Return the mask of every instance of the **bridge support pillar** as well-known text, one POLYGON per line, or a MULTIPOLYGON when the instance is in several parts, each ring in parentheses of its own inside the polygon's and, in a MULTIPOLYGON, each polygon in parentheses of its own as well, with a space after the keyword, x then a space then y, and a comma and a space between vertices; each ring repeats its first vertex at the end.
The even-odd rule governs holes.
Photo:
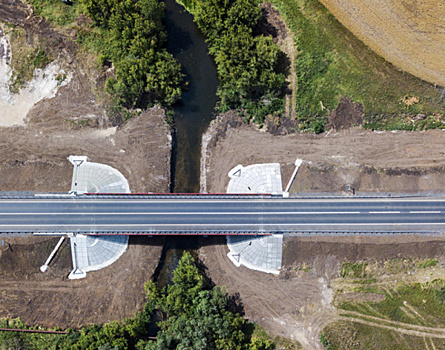
POLYGON ((72 258, 73 269, 70 273, 68 277, 70 279, 80 279, 86 277, 86 272, 81 269, 80 266, 87 266, 88 262, 83 261, 88 258, 86 254, 86 237, 82 235, 74 235, 70 238, 72 258))

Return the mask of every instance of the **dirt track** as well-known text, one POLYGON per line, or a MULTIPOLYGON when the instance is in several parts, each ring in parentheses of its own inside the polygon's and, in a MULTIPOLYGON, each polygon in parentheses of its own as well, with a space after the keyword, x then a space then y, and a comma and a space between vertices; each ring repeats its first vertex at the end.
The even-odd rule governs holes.
MULTIPOLYGON (((68 192, 71 188, 72 166, 67 160, 68 155, 86 155, 92 160, 112 166, 122 172, 129 182, 132 192, 168 192, 170 179, 170 142, 168 138, 169 130, 163 119, 164 112, 159 109, 153 109, 148 113, 130 121, 119 128, 83 128, 79 130, 65 129, 55 126, 55 130, 45 126, 41 127, 29 124, 25 127, 12 129, 6 128, 0 129, 0 191, 68 192)), ((33 112, 39 110, 41 115, 51 116, 57 108, 57 100, 51 107, 37 105, 33 112)), ((44 102, 50 105, 49 100, 44 102)))
POLYGON ((318 335, 325 325, 332 321, 335 313, 329 304, 332 296, 327 289, 326 281, 315 274, 301 272, 289 278, 285 275, 279 277, 272 275, 250 270, 243 267, 237 268, 227 257, 228 249, 225 243, 225 238, 209 238, 210 244, 200 249, 200 258, 208 269, 206 274, 218 285, 225 286, 228 294, 238 296, 247 318, 259 324, 272 334, 290 339, 298 340, 307 349, 317 349, 318 335))
POLYGON ((407 0, 321 0, 321 1, 342 24, 373 50, 396 66, 426 81, 445 87, 445 61, 443 57, 445 50, 445 3, 441 0, 425 0, 421 1, 407 0))

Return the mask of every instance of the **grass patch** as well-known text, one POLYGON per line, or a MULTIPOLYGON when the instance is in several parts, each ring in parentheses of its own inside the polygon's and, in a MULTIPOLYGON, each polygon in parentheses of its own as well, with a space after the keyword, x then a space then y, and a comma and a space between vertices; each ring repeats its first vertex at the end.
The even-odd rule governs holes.
POLYGON ((436 259, 426 259, 423 261, 418 263, 418 267, 421 268, 433 267, 437 265, 438 264, 438 260, 436 259))
POLYGON ((427 285, 417 283, 412 285, 406 285, 390 293, 387 292, 385 300, 378 302, 363 302, 365 303, 348 302, 340 303, 339 308, 343 310, 360 312, 364 315, 369 315, 379 317, 386 317, 391 320, 412 324, 419 324, 427 326, 445 326, 445 288, 440 289, 436 286, 439 284, 443 285, 443 282, 438 281, 427 285))
POLYGON ((356 278, 364 279, 365 278, 369 275, 367 271, 368 263, 362 262, 353 263, 349 262, 344 262, 340 271, 340 276, 343 278, 349 277, 356 278))
MULTIPOLYGON (((372 324, 363 324, 345 320, 328 325, 323 331, 320 339, 325 349, 338 350, 365 350, 389 349, 393 350, 418 349, 425 348, 425 341, 430 348, 444 349, 445 345, 445 339, 427 338, 401 333, 396 330, 386 329, 372 325, 376 324, 403 329, 409 331, 413 329, 408 326, 388 323, 394 321, 414 325, 443 328, 445 324, 445 281, 436 280, 427 284, 417 284, 405 285, 395 290, 386 290, 385 299, 378 302, 343 302, 338 305, 340 315, 344 317, 352 317, 372 324), (353 315, 343 311, 354 311, 359 315, 353 315), (369 316, 379 318, 372 320, 369 316)), ((433 259, 423 261, 427 265, 434 264, 433 259)))
POLYGON ((266 342, 268 341, 273 343, 276 349, 285 350, 293 350, 302 349, 301 345, 298 341, 294 340, 287 339, 279 336, 271 337, 260 325, 254 324, 254 328, 251 336, 266 342))
POLYGON ((35 14, 44 17, 51 23, 60 26, 69 26, 74 24, 76 20, 82 13, 82 7, 79 1, 73 1, 72 4, 68 5, 58 0, 28 0, 30 4, 34 7, 35 14))
POLYGON ((12 92, 16 93, 24 86, 26 82, 30 81, 33 77, 35 69, 44 69, 51 61, 55 59, 54 55, 48 47, 46 42, 38 39, 40 38, 34 38, 33 44, 29 44, 26 39, 26 32, 21 28, 16 26, 11 28, 7 32, 10 36, 10 42, 13 53, 13 58, 11 61, 11 66, 13 73, 9 87, 12 92))
POLYGON ((434 343, 435 349, 441 349, 445 348, 445 341, 442 339, 426 339, 414 336, 401 334, 394 331, 356 323, 342 321, 328 325, 323 331, 323 335, 326 342, 325 349, 334 350, 389 350, 426 349, 425 342, 432 348, 431 344, 434 343))
POLYGON ((433 86, 397 69, 372 51, 337 21, 318 0, 272 0, 284 17, 294 36, 296 51, 296 67, 297 83, 296 102, 297 118, 311 127, 316 121, 321 120, 338 105, 340 98, 346 96, 363 104, 365 113, 365 126, 374 129, 399 129, 420 130, 443 127, 442 119, 433 115, 445 113, 445 100, 440 101, 440 91, 433 86), (415 123, 415 129, 410 121, 403 120, 407 116, 413 116, 421 113, 425 114, 425 120, 415 123), (320 102, 328 109, 322 110, 320 102))

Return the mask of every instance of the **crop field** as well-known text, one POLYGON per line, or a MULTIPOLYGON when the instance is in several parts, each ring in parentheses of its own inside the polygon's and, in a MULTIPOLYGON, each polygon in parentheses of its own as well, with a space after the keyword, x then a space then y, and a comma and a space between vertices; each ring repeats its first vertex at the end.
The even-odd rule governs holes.
POLYGON ((398 67, 426 81, 445 87, 445 61, 442 56, 445 49, 445 3, 441 0, 406 1, 388 0, 321 0, 334 16, 362 41, 380 55, 398 67))

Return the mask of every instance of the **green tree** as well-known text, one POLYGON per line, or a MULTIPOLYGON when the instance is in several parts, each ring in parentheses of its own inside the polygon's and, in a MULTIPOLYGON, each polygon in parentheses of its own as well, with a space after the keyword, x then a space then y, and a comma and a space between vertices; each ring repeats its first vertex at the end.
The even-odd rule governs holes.
POLYGON ((193 258, 189 253, 185 252, 176 269, 171 284, 159 291, 153 282, 148 282, 145 287, 148 303, 164 313, 164 320, 159 323, 160 329, 158 333, 156 342, 142 342, 137 346, 141 349, 152 350, 183 349, 206 350, 236 350, 259 349, 270 350, 274 348, 272 342, 253 337, 249 337, 246 332, 246 324, 243 318, 229 310, 227 296, 219 287, 210 287, 196 265, 193 258))
POLYGON ((128 59, 117 62, 115 68, 115 78, 110 78, 106 84, 106 90, 112 95, 117 97, 121 103, 130 107, 136 106, 140 101, 145 91, 146 81, 146 74, 150 66, 150 62, 144 58, 126 58, 128 59))
POLYGON ((111 16, 113 8, 119 0, 80 0, 86 12, 94 22, 97 25, 103 27, 108 27, 108 21, 111 16))
POLYGON ((122 105, 129 108, 142 107, 156 103, 169 107, 181 98, 184 76, 181 71, 181 67, 174 57, 165 51, 166 35, 163 24, 164 12, 164 2, 157 0, 81 0, 86 12, 93 20, 96 25, 106 29, 108 34, 108 39, 101 55, 102 61, 111 60, 115 68, 115 76, 108 79, 105 89, 122 105))
POLYGON ((261 15, 261 10, 253 0, 241 0, 237 1, 221 0, 195 1, 193 8, 196 22, 209 43, 209 52, 214 58, 221 83, 217 92, 219 99, 219 110, 224 111, 231 109, 237 109, 247 117, 254 117, 256 121, 262 122, 267 114, 281 113, 283 106, 283 95, 285 86, 285 77, 280 71, 283 61, 283 55, 271 37, 253 34, 261 15))
POLYGON ((151 65, 147 73, 145 90, 148 94, 150 101, 158 103, 162 105, 168 106, 172 105, 181 98, 182 91, 181 90, 181 86, 183 86, 184 74, 182 74, 180 65, 172 55, 165 50, 163 50, 157 53, 155 63, 151 65))

